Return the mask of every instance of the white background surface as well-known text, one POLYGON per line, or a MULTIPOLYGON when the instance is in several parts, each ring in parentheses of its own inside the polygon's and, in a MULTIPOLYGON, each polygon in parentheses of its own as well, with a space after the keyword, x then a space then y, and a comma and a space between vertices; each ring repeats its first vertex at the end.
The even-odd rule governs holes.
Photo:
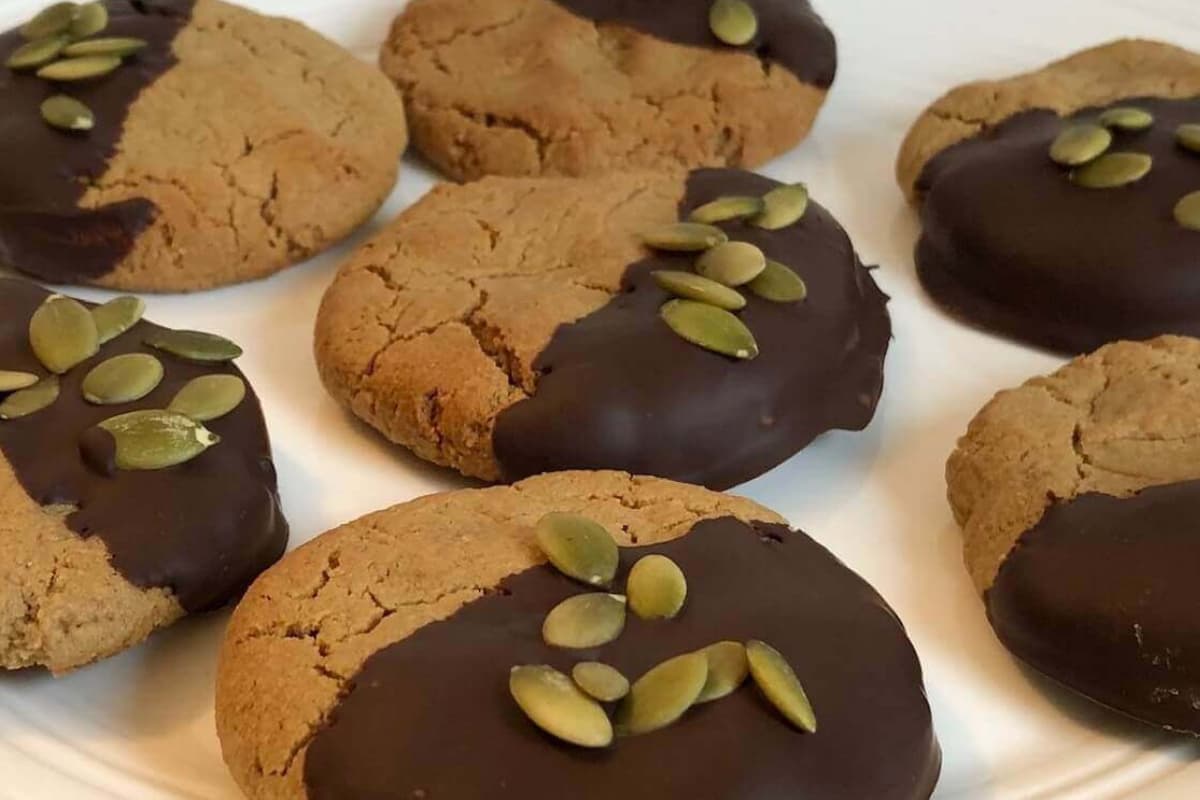
MULTIPOLYGON (((880 412, 867 433, 828 435, 778 469, 738 490, 783 513, 872 581, 905 620, 922 659, 945 763, 937 798, 1145 798, 1171 800, 1200 795, 1200 745, 1116 720, 1021 670, 995 642, 962 566, 958 535, 944 499, 943 463, 973 413, 994 391, 1056 366, 1059 360, 966 329, 941 315, 918 291, 910 257, 918 226, 891 177, 895 152, 910 122, 928 102, 955 83, 1028 69, 1078 48, 1120 36, 1152 36, 1200 50, 1200 18, 1194 0, 1007 0, 1001 4, 954 0, 816 0, 839 39, 841 62, 835 89, 810 141, 762 170, 775 178, 808 181, 816 197, 840 218, 889 295, 896 333, 880 412)), ((238 798, 222 764, 212 718, 212 682, 225 613, 184 622, 138 649, 60 680, 36 673, 0 676, 0 798, 238 798)), ((317 306, 345 247, 261 283, 193 296, 150 298, 149 317, 163 324, 220 331, 247 347, 241 364, 262 397, 274 441, 284 504, 296 544, 369 511, 464 482, 396 450, 340 410, 321 390, 311 356, 311 327, 317 306)), ((401 0, 257 0, 246 4, 299 18, 371 60, 401 0)), ((397 191, 375 222, 346 243, 351 247, 430 187, 431 174, 409 161, 397 191)), ((0 0, 0 28, 16 24, 43 4, 34 0, 0 0)), ((103 299, 101 291, 77 291, 90 299, 103 299)))

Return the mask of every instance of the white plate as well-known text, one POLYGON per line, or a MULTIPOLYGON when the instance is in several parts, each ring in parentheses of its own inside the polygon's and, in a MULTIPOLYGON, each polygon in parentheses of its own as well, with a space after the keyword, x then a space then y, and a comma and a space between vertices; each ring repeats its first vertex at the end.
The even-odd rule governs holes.
MULTIPOLYGON (((1200 20, 1193 0, 1014 0, 987 4, 955 0, 816 0, 840 39, 839 79, 813 136, 801 149, 763 170, 776 178, 805 180, 849 230, 865 260, 884 266, 875 274, 892 300, 896 337, 879 417, 865 434, 835 433, 740 491, 784 513, 868 578, 901 613, 921 655, 946 764, 937 798, 1147 798, 1168 800, 1200 794, 1200 745, 1141 729, 1096 710, 1019 669, 993 639, 961 564, 958 536, 944 500, 943 462, 972 414, 995 390, 1056 366, 1056 359, 962 328, 935 310, 917 288, 910 258, 918 227, 892 179, 893 156, 907 127, 923 106, 955 82, 1030 68, 1077 48, 1120 36, 1152 36, 1200 49, 1200 20)), ((60 680, 36 673, 0 676, 0 798, 238 798, 221 762, 213 727, 212 690, 216 650, 226 617, 220 614, 185 622, 133 651, 60 680)), ((432 176, 408 163, 397 191, 375 223, 336 252, 258 284, 193 296, 150 299, 150 316, 164 324, 220 330, 248 347, 242 364, 262 396, 275 445, 285 509, 293 526, 293 546, 365 512, 463 482, 396 450, 342 412, 322 391, 311 359, 311 324, 323 289, 344 252, 429 188, 432 176)), ((249 4, 270 12, 290 13, 371 59, 401 0, 322 0, 258 0, 249 4)), ((42 4, 36 0, 0 0, 0 28, 15 24, 42 4)))

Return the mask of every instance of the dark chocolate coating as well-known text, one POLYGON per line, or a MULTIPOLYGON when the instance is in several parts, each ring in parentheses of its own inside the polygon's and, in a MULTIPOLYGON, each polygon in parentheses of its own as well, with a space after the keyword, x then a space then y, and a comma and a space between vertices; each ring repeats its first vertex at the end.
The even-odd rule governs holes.
MULTIPOLYGON (((1200 156, 1177 146, 1174 133, 1179 123, 1200 122, 1200 99, 1178 100, 1139 98, 1113 104, 1141 106, 1156 116, 1154 128, 1140 133, 1116 132, 1113 149, 1148 153, 1155 159, 1152 171, 1138 183, 1117 189, 1084 189, 1070 182, 1067 170, 1049 160, 1049 147, 1066 123, 1051 111, 1035 110, 1015 116, 982 135, 948 148, 929 161, 917 185, 923 200, 923 233, 915 254, 921 282, 934 299, 957 316, 998 333, 1064 353, 1087 352, 1116 339, 1146 339, 1165 333, 1200 335, 1200 233, 1182 228, 1172 217, 1178 199, 1200 188, 1200 156)), ((1077 121, 1095 118, 1099 109, 1088 109, 1073 116, 1077 121)))
MULTIPOLYGON (((752 52, 761 59, 778 63, 802 81, 820 88, 828 88, 834 81, 837 65, 837 47, 833 34, 807 0, 746 0, 758 16, 758 35, 741 49, 752 52)), ((620 24, 666 41, 686 45, 727 50, 732 48, 715 37, 709 26, 709 11, 713 0, 553 0, 578 16, 600 23, 620 24)))
MULTIPOLYGON (((540 375, 534 395, 500 413, 493 436, 496 456, 509 480, 562 469, 617 469, 725 489, 760 475, 793 455, 829 429, 860 430, 870 422, 882 389, 883 363, 891 335, 886 299, 857 257, 848 236, 825 209, 812 202, 801 222, 780 231, 765 231, 743 222, 722 223, 729 236, 761 247, 767 256, 793 268, 808 283, 809 299, 800 303, 773 303, 745 291, 748 304, 739 314, 759 342, 760 356, 741 363, 685 342, 660 319, 659 308, 671 297, 652 280, 655 269, 691 270, 696 254, 656 253, 629 267, 620 293, 596 312, 559 328, 533 365, 540 375)), ((760 195, 780 184, 762 176, 736 170, 714 169, 691 172, 680 208, 682 218, 699 205, 723 195, 760 195)))
MULTIPOLYGON (((158 209, 147 199, 133 199, 88 210, 77 205, 89 184, 102 176, 119 143, 128 110, 141 92, 176 63, 171 46, 177 34, 189 21, 193 0, 104 0, 111 19, 102 36, 132 36, 147 40, 149 45, 109 75, 89 81, 54 84, 36 77, 32 69, 18 72, 0 67, 0 263, 55 283, 88 283, 110 272, 131 249, 137 236, 153 221, 158 209), (86 104, 95 114, 95 128, 88 132, 67 132, 50 127, 41 117, 40 106, 45 97, 64 92, 86 104)), ((0 63, 25 41, 16 28, 0 35, 0 63)))
MULTIPOLYGON (((172 591, 186 611, 195 612, 222 606, 239 595, 260 572, 278 559, 286 546, 289 531, 280 509, 268 436, 257 397, 250 388, 237 410, 205 425, 222 440, 189 463, 158 471, 124 471, 103 468, 111 459, 111 436, 86 432, 100 421, 128 411, 166 407, 183 384, 200 375, 218 373, 242 375, 233 365, 197 365, 142 345, 145 336, 159 327, 144 321, 102 347, 100 353, 62 376, 60 397, 52 406, 27 417, 0 422, 0 453, 8 461, 27 494, 38 504, 73 504, 79 509, 65 518, 69 528, 83 537, 99 536, 109 550, 114 568, 133 584, 142 588, 165 587, 172 591), (162 383, 142 401, 114 406, 95 406, 84 401, 80 386, 90 368, 110 357, 130 352, 150 353, 161 360, 166 371, 162 383)), ((29 347, 28 325, 34 311, 50 293, 26 281, 0 278, 0 368, 47 375, 29 347)))
POLYGON ((540 627, 553 605, 583 589, 545 565, 505 579, 496 590, 369 657, 306 752, 304 780, 311 800, 537 798, 604 800, 615 798, 693 798, 697 800, 775 800, 801 797, 834 800, 929 798, 941 765, 918 661, 901 623, 875 591, 810 538, 781 526, 725 518, 700 522, 685 537, 662 545, 622 549, 622 576, 641 555, 660 552, 678 562, 689 582, 687 605, 675 620, 644 622, 631 615, 620 639, 604 648, 582 652, 551 648, 541 642, 540 627), (819 732, 806 735, 789 726, 749 682, 729 697, 692 709, 676 725, 593 752, 561 743, 540 732, 520 711, 506 688, 511 665, 548 663, 567 673, 576 661, 603 659, 634 679, 662 660, 724 640, 764 639, 780 650, 793 664, 816 710, 819 732))
POLYGON ((1042 520, 1025 533, 1005 561, 986 597, 989 618, 1002 643, 1020 659, 1051 678, 1097 702, 1145 722, 1200 735, 1200 584, 1197 580, 1200 556, 1197 522, 1200 518, 1200 480, 1149 488, 1128 499, 1093 493, 1050 506, 1042 520))

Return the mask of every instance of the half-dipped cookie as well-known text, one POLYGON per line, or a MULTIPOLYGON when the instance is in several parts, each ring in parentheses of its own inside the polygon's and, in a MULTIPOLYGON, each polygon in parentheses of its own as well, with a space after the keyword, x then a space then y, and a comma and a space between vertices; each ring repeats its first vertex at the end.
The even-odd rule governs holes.
POLYGON ((459 491, 419 499, 353 521, 305 545, 256 581, 234 614, 219 661, 215 717, 225 760, 247 797, 286 800, 539 798, 696 797, 718 800, 775 800, 782 797, 893 800, 930 797, 941 762, 916 656, 898 618, 874 590, 818 544, 757 504, 691 486, 609 472, 572 472, 534 478, 511 486, 459 491))
POLYGON ((242 352, 234 343, 213 334, 165 329, 141 319, 144 303, 128 296, 95 306, 50 293, 30 283, 0 277, 0 555, 0 667, 11 669, 42 665, 59 674, 122 650, 187 614, 226 605, 283 552, 289 531, 280 511, 268 437, 257 398, 232 361, 242 352))
POLYGON ((619 469, 726 489, 775 467, 828 429, 862 429, 872 417, 880 392, 890 327, 885 300, 839 224, 803 189, 737 170, 699 170, 688 173, 623 173, 594 178, 488 178, 472 184, 438 186, 342 266, 322 303, 316 326, 316 358, 323 379, 331 394, 383 434, 428 460, 492 482, 563 469, 619 469))
POLYGON ((1200 334, 1200 129, 1200 55, 1151 41, 1121 41, 1079 53, 1031 73, 1004 80, 972 83, 953 90, 929 108, 910 131, 897 165, 901 187, 921 210, 922 234, 916 253, 918 273, 928 293, 951 312, 976 325, 1047 348, 1072 353, 1086 352, 1116 339, 1143 339, 1166 333, 1200 334))
POLYGON ((491 174, 520 176, 597 174, 624 168, 755 166, 793 147, 807 134, 835 77, 837 58, 834 36, 806 0, 565 0, 413 0, 397 18, 382 51, 381 66, 404 93, 416 148, 444 173, 460 181, 491 174))
POLYGON ((998 394, 976 417, 948 462, 949 499, 963 532, 967 568, 985 599, 989 620, 1003 644, 1028 665, 1093 700, 1148 723, 1200 735, 1200 590, 1194 576, 1200 544, 1196 531, 1200 503, 1200 340, 1168 336, 1144 343, 1116 343, 1075 361, 1055 373, 998 394))
POLYGON ((309 29, 291 20, 265 17, 219 0, 105 0, 80 4, 57 3, 0 38, 0 263, 51 282, 89 284, 145 291, 197 290, 263 277, 332 245, 368 218, 391 191, 407 136, 402 103, 383 75, 309 29))

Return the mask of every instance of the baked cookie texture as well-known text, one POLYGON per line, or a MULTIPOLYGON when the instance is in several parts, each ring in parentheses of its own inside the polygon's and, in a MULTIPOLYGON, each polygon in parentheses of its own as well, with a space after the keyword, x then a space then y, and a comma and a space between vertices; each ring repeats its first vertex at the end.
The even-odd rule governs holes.
POLYGON ((615 169, 714 166, 756 166, 792 147, 807 135, 834 77, 837 53, 832 35, 805 1, 753 0, 760 17, 760 36, 747 48, 724 47, 707 29, 708 0, 675 0, 653 4, 567 0, 416 0, 396 19, 381 55, 381 67, 403 91, 416 148, 446 175, 461 181, 491 174, 521 176, 601 174, 615 169))
MULTIPOLYGON (((38 116, 38 104, 48 93, 47 84, 28 73, 0 73, 0 94, 10 121, 0 133, 0 208, 0 260, 45 280, 147 291, 197 290, 264 277, 332 245, 367 219, 392 189, 407 136, 402 102, 381 73, 294 20, 266 17, 219 0, 105 0, 112 20, 104 35, 138 35, 152 45, 106 78, 71 86, 68 91, 96 111, 98 127, 86 135, 68 135, 50 128, 38 116)), ((21 42, 16 30, 0 36, 0 50, 7 53, 21 42)))
MULTIPOLYGON (((847 626, 838 663, 853 673, 859 645, 880 648, 866 670, 885 663, 886 707, 869 718, 870 736, 834 721, 836 701, 826 698, 826 746, 851 734, 846 750, 870 756, 876 747, 888 747, 889 758, 871 756, 869 769, 891 797, 927 797, 936 779, 939 761, 915 657, 894 615, 870 588, 800 533, 790 533, 776 514, 747 500, 656 479, 611 472, 569 472, 537 477, 513 485, 424 497, 353 521, 301 547, 257 581, 235 612, 220 656, 215 716, 224 756, 238 784, 251 799, 381 796, 411 797, 417 786, 431 796, 484 796, 506 772, 523 787, 535 761, 553 772, 588 770, 589 779, 572 782, 585 797, 610 796, 633 773, 605 768, 606 760, 578 759, 508 714, 498 721, 488 710, 493 699, 505 710, 511 702, 503 687, 510 664, 467 658, 480 675, 470 683, 471 707, 441 715, 455 726, 450 736, 434 722, 364 741, 356 693, 394 685, 392 667, 377 671, 377 665, 410 645, 421 648, 419 661, 446 677, 442 685, 465 685, 449 675, 464 664, 424 637, 442 635, 464 624, 476 632, 456 641, 471 647, 499 640, 527 641, 523 629, 531 618, 524 606, 548 584, 556 592, 577 590, 549 570, 532 537, 535 521, 552 510, 583 514, 608 527, 622 547, 680 547, 696 536, 757 549, 780 544, 754 536, 795 537, 796 547, 812 546, 810 562, 820 574, 846 575, 856 588, 820 613, 847 626), (441 756, 427 762, 414 752, 427 743, 452 759, 451 785, 434 786, 447 777, 441 756), (505 728, 485 745, 471 740, 479 724, 491 732, 498 723, 505 728), (479 612, 515 615, 509 623, 466 621, 479 612), (425 773, 434 761, 433 774, 415 778, 404 766, 407 756, 425 773), (513 760, 512 747, 531 747, 529 760, 513 760), (370 755, 377 742, 388 750, 386 759, 370 755), (863 743, 878 735, 896 745, 863 743), (484 674, 495 667, 499 682, 484 674)), ((781 726, 792 778, 830 779, 802 751, 823 745, 781 726)), ((701 598, 712 577, 696 567, 689 576, 693 614, 708 618, 701 598)), ((687 760, 659 761, 658 777, 676 781, 687 760)), ((405 711, 364 696, 365 702, 394 720, 405 711)), ((561 790, 561 782, 543 782, 524 798, 561 790)), ((623 637, 638 639, 642 627, 631 621, 623 637)), ((770 758, 772 735, 765 736, 762 758, 770 758)), ((764 709, 747 694, 755 720, 764 709)), ((822 796, 843 796, 835 781, 822 796)), ((542 656, 557 662, 570 655, 561 652, 542 656)), ((852 785, 859 779, 834 770, 852 785)))

